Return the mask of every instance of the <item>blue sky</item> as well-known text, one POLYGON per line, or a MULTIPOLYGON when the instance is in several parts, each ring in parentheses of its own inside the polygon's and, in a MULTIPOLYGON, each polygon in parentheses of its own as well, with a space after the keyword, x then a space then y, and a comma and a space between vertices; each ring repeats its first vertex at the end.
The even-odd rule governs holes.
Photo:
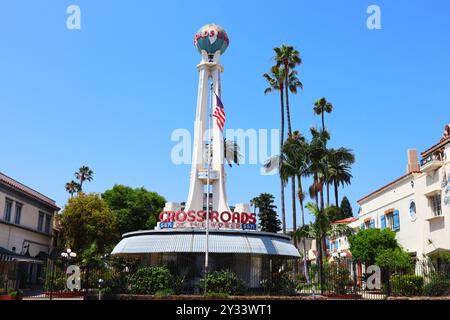
MULTIPOLYGON (((203 24, 216 23, 228 30, 230 45, 222 60, 225 67, 222 90, 229 128, 279 128, 278 95, 263 95, 266 85, 261 75, 271 67, 272 48, 284 43, 296 46, 302 55, 303 65, 298 68, 305 90, 291 99, 293 128, 307 134, 310 126, 320 124, 320 118, 313 116, 312 103, 323 95, 335 105, 335 111, 325 119, 332 134, 331 146, 344 146, 354 150, 357 161, 353 168, 353 184, 340 192, 348 196, 356 212, 356 200, 403 174, 406 167, 406 149, 412 147, 422 151, 438 141, 449 118, 450 82, 449 1, 369 1, 359 0, 339 1, 285 1, 282 9, 278 1, 104 1, 1 0, 0 5, 0 120, 1 126, 0 171, 55 199, 61 207, 68 197, 63 184, 73 178, 73 172, 84 163, 95 171, 95 180, 84 187, 86 191, 101 192, 119 183, 137 187, 142 186, 162 194, 170 201, 186 201, 188 190, 190 165, 172 165, 170 153, 174 143, 169 139, 173 130, 179 128, 192 130, 195 114, 199 55, 193 45, 193 35, 203 24), (382 30, 368 30, 366 8, 371 4, 379 4, 382 14, 382 30), (81 30, 67 30, 66 25, 66 9, 71 3, 81 7, 81 30)), ((260 176, 258 165, 244 165, 228 170, 228 191, 230 204, 245 202, 262 192, 270 192, 279 198, 279 181, 277 176, 260 176)), ((292 221, 288 210, 288 227, 292 221)))

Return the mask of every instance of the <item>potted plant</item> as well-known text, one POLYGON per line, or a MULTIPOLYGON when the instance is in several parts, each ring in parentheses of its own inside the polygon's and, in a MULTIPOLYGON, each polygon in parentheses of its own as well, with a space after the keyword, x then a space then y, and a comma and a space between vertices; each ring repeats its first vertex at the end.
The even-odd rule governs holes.
POLYGON ((23 294, 24 293, 20 290, 7 289, 1 288, 0 291, 0 300, 22 300, 23 294))

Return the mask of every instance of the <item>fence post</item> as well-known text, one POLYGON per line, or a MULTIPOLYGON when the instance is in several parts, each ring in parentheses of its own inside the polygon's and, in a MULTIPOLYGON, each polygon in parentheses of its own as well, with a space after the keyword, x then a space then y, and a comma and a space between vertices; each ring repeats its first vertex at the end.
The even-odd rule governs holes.
POLYGON ((55 267, 54 263, 52 259, 50 259, 51 269, 50 267, 51 272, 50 283, 50 300, 54 299, 53 298, 54 284, 54 279, 55 267))
POLYGON ((353 283, 354 281, 353 285, 354 297, 357 298, 357 280, 356 265, 356 261, 352 261, 353 277, 353 283))

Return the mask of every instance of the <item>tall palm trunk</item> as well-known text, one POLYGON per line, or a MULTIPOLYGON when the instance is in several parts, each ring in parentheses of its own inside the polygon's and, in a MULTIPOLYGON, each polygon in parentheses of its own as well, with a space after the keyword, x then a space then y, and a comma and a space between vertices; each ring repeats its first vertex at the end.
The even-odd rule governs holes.
POLYGON ((336 178, 334 181, 335 200, 336 204, 335 202, 336 207, 340 208, 339 207, 338 198, 338 182, 336 178))
MULTIPOLYGON (((302 189, 301 176, 299 175, 297 176, 298 184, 298 192, 301 211, 301 217, 302 227, 305 226, 305 219, 303 201, 303 193, 302 189)), ((304 258, 303 259, 303 265, 304 273, 307 283, 310 284, 307 261, 308 261, 307 251, 306 244, 306 238, 302 236, 303 254, 304 258)))
POLYGON ((323 110, 321 114, 322 122, 322 131, 326 130, 325 129, 324 124, 324 115, 325 111, 323 110))
MULTIPOLYGON (((281 117, 281 126, 280 147, 280 157, 282 154, 282 149, 284 142, 284 96, 283 89, 284 88, 280 87, 280 95, 281 117)), ((280 175, 281 196, 281 200, 282 220, 282 228, 283 234, 286 234, 286 229, 285 208, 285 200, 284 187, 283 182, 280 175)))
POLYGON ((329 183, 326 183, 327 192, 326 197, 327 195, 327 206, 331 205, 330 204, 330 198, 329 194, 330 192, 329 187, 329 183))
MULTIPOLYGON (((292 134, 292 132, 290 115, 289 98, 289 82, 288 78, 289 72, 289 67, 287 61, 284 62, 285 68, 285 82, 284 86, 286 101, 286 110, 287 116, 288 130, 288 134, 290 138, 292 134)), ((295 182, 295 178, 293 175, 291 179, 292 197, 292 203, 293 225, 293 230, 297 230, 296 208, 296 201, 295 182)), ((297 246, 297 241, 295 237, 294 238, 294 245, 297 246)))

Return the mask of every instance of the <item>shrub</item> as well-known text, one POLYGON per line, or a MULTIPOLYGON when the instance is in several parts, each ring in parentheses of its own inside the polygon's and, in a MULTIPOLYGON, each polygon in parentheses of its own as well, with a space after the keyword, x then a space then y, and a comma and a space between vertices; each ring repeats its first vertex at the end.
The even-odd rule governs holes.
POLYGON ((295 281, 289 277, 289 276, 285 271, 280 273, 274 273, 271 280, 264 281, 262 284, 263 288, 268 292, 270 292, 270 294, 277 295, 291 296, 296 294, 297 285, 295 281))
POLYGON ((153 295, 159 290, 170 289, 169 282, 171 276, 169 270, 165 267, 145 267, 140 269, 131 277, 129 282, 130 292, 133 294, 148 294, 153 295))
POLYGON ((408 274, 404 275, 394 274, 391 278, 391 282, 392 294, 396 296, 417 296, 422 294, 424 280, 422 276, 410 275, 408 274))
POLYGON ((164 289, 156 291, 155 296, 159 296, 164 297, 174 295, 174 291, 171 289, 164 289))
POLYGON ((128 276, 126 273, 120 272, 114 272, 109 275, 105 281, 103 288, 105 293, 112 294, 122 294, 127 293, 128 289, 127 291, 128 276))
POLYGON ((59 270, 56 270, 52 272, 48 272, 46 276, 46 280, 44 284, 44 290, 47 291, 62 291, 66 290, 67 280, 67 276, 64 272, 59 270))
POLYGON ((435 274, 430 277, 430 282, 425 285, 423 290, 423 294, 427 296, 445 296, 450 294, 450 279, 444 275, 440 274, 435 274))
POLYGON ((350 271, 343 265, 335 265, 330 268, 329 276, 326 283, 330 283, 330 289, 337 294, 347 294, 347 287, 352 286, 353 282, 350 276, 350 271))
MULTIPOLYGON (((243 282, 236 276, 236 274, 230 271, 216 271, 207 275, 206 282, 206 288, 208 293, 224 293, 230 295, 242 294, 245 290, 245 286, 243 282)), ((200 282, 200 287, 203 291, 205 287, 205 282, 203 278, 200 282)))

